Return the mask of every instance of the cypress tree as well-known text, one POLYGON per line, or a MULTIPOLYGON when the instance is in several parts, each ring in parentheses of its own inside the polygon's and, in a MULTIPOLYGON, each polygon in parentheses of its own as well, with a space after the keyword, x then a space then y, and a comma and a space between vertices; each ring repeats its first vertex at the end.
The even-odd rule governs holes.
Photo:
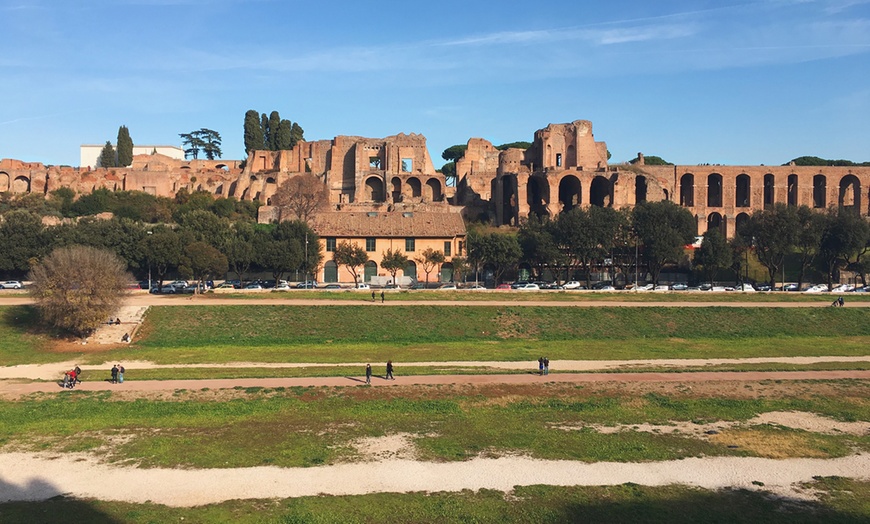
POLYGON ((107 141, 104 147, 101 152, 99 159, 99 167, 109 168, 116 167, 115 155, 115 151, 110 141, 107 141))
POLYGON ((276 134, 276 150, 287 150, 292 149, 293 145, 292 134, 292 123, 288 120, 282 119, 279 124, 277 133, 276 134))
POLYGON ((268 149, 274 151, 278 150, 278 133, 281 121, 278 111, 273 111, 269 117, 269 126, 268 149))
POLYGON ((271 149, 269 145, 271 140, 270 136, 272 132, 270 129, 269 118, 264 112, 261 116, 260 126, 262 130, 263 136, 263 149, 267 150, 271 149))
POLYGON ((259 113, 253 109, 246 112, 244 122, 244 142, 246 154, 252 151, 264 149, 264 130, 261 125, 259 113))
POLYGON ((118 159, 117 164, 121 167, 126 167, 132 165, 133 147, 133 142, 130 136, 128 128, 122 125, 118 130, 117 143, 117 155, 118 159))
POLYGON ((299 142, 304 140, 304 131, 298 123, 293 123, 291 130, 291 148, 296 146, 295 145, 299 142))

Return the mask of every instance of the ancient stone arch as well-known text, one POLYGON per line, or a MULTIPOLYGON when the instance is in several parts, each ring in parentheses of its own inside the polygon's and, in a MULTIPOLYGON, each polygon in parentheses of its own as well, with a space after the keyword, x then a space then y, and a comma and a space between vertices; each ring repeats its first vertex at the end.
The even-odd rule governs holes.
POLYGON ((406 181, 406 190, 410 193, 406 195, 412 198, 421 198, 422 194, 422 185, 419 179, 415 177, 409 177, 406 181))
POLYGON ((769 173, 764 175, 763 180, 763 204, 764 208, 770 207, 774 204, 775 200, 775 176, 769 173))
POLYGON ((590 204, 594 206, 605 207, 612 207, 612 182, 603 176, 595 176, 590 185, 590 204))
POLYGON ((0 192, 5 192, 9 191, 10 187, 10 178, 8 173, 4 172, 0 172, 0 192))
POLYGON ((568 212, 577 207, 581 204, 581 182, 575 175, 566 175, 560 180, 559 187, 559 193, 558 198, 561 205, 561 212, 568 212))
POLYGON ((434 178, 430 178, 426 183, 427 188, 427 196, 431 202, 438 202, 442 200, 442 188, 441 183, 438 179, 434 178))
POLYGON ((726 223, 726 219, 721 214, 717 212, 712 212, 707 217, 707 231, 714 229, 718 229, 723 236, 726 236, 727 230, 726 223))
POLYGON ((529 215, 533 214, 539 217, 547 216, 551 215, 548 208, 550 200, 549 186, 544 178, 539 176, 534 176, 529 178, 527 186, 527 201, 529 208, 529 215))
POLYGON ((744 173, 737 176, 735 182, 735 207, 740 208, 746 208, 751 206, 751 181, 750 176, 744 173))
POLYGON ((796 174, 790 174, 787 179, 787 205, 792 206, 799 206, 798 177, 796 174))
POLYGON ((19 194, 26 193, 30 192, 31 183, 30 178, 23 176, 18 176, 13 180, 11 189, 13 193, 19 194))
POLYGON ((646 202, 647 198, 648 186, 648 182, 646 177, 642 175, 637 175, 635 178, 635 204, 646 202))
POLYGON ((855 176, 850 174, 841 178, 839 186, 839 192, 838 205, 842 207, 854 208, 856 210, 861 210, 861 185, 859 179, 855 176))
POLYGON ((813 208, 825 208, 827 205, 827 183, 826 176, 822 174, 813 175, 813 208))
POLYGON ((707 207, 722 207, 723 203, 723 194, 722 175, 715 173, 711 173, 707 178, 707 207))
POLYGON ((680 205, 687 207, 694 207, 695 201, 694 175, 691 173, 685 173, 680 179, 680 205))
POLYGON ((402 180, 398 177, 394 177, 391 180, 392 190, 391 199, 395 203, 401 202, 403 198, 402 187, 402 180))
POLYGON ((384 194, 384 185, 382 179, 378 177, 371 177, 365 180, 365 191, 364 200, 371 202, 384 202, 385 199, 384 194))

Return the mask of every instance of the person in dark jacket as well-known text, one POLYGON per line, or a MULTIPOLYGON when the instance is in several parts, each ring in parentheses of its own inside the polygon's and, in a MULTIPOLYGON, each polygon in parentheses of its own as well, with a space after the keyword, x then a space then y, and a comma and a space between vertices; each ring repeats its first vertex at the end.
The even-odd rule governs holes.
POLYGON ((114 365, 111 370, 111 382, 112 384, 116 384, 118 380, 118 376, 119 370, 117 366, 118 365, 114 365))
POLYGON ((385 379, 395 380, 393 376, 393 365, 391 360, 389 360, 386 365, 386 375, 385 379))
POLYGON ((366 375, 366 384, 370 384, 371 382, 372 371, 371 366, 370 364, 366 364, 365 377, 366 375))

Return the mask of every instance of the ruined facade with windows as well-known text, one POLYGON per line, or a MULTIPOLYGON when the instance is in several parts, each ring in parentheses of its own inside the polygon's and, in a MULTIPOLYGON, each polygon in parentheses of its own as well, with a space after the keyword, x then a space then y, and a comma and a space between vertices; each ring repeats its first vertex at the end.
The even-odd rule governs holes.
POLYGON ((689 209, 698 221, 698 234, 717 227, 728 237, 733 237, 737 226, 755 210, 763 209, 779 202, 794 206, 805 205, 819 210, 834 206, 852 207, 864 216, 870 215, 870 167, 764 166, 713 166, 645 165, 643 155, 639 154, 635 164, 608 165, 606 143, 594 141, 591 122, 581 120, 566 124, 552 124, 535 132, 533 145, 527 150, 516 149, 498 150, 486 140, 476 138, 470 139, 464 157, 456 162, 457 182, 455 203, 465 207, 464 213, 469 217, 488 216, 498 225, 517 225, 520 219, 531 215, 552 216, 582 206, 631 207, 641 202, 669 200, 689 209))
POLYGON ((157 154, 135 156, 131 167, 94 169, 53 166, 6 159, 0 161, 0 193, 47 193, 64 186, 82 195, 99 188, 140 191, 171 198, 182 189, 207 191, 215 196, 262 202, 260 222, 286 219, 269 201, 281 183, 292 177, 310 173, 320 178, 328 189, 330 212, 396 212, 453 213, 469 219, 487 219, 498 225, 515 225, 529 215, 552 216, 583 206, 631 207, 641 202, 669 200, 690 210, 698 222, 698 234, 717 227, 730 238, 752 212, 780 202, 791 206, 805 205, 819 210, 834 206, 852 207, 863 216, 870 216, 870 167, 667 165, 646 165, 640 153, 635 163, 609 165, 606 143, 594 140, 591 121, 580 120, 569 123, 552 124, 535 132, 531 148, 499 150, 483 138, 470 138, 464 157, 456 161, 457 187, 447 186, 444 176, 435 171, 423 134, 400 134, 378 139, 353 136, 299 143, 293 149, 282 151, 251 151, 243 169, 239 161, 180 160, 157 154))

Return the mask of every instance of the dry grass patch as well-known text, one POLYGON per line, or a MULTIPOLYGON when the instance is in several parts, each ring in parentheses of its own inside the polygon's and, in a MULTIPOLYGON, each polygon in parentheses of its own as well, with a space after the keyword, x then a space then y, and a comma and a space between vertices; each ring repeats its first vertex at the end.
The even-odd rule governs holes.
POLYGON ((710 442, 730 447, 736 446, 756 456, 774 459, 782 459, 798 457, 813 458, 828 458, 832 455, 820 448, 818 439, 808 433, 778 430, 732 429, 709 437, 710 442))

